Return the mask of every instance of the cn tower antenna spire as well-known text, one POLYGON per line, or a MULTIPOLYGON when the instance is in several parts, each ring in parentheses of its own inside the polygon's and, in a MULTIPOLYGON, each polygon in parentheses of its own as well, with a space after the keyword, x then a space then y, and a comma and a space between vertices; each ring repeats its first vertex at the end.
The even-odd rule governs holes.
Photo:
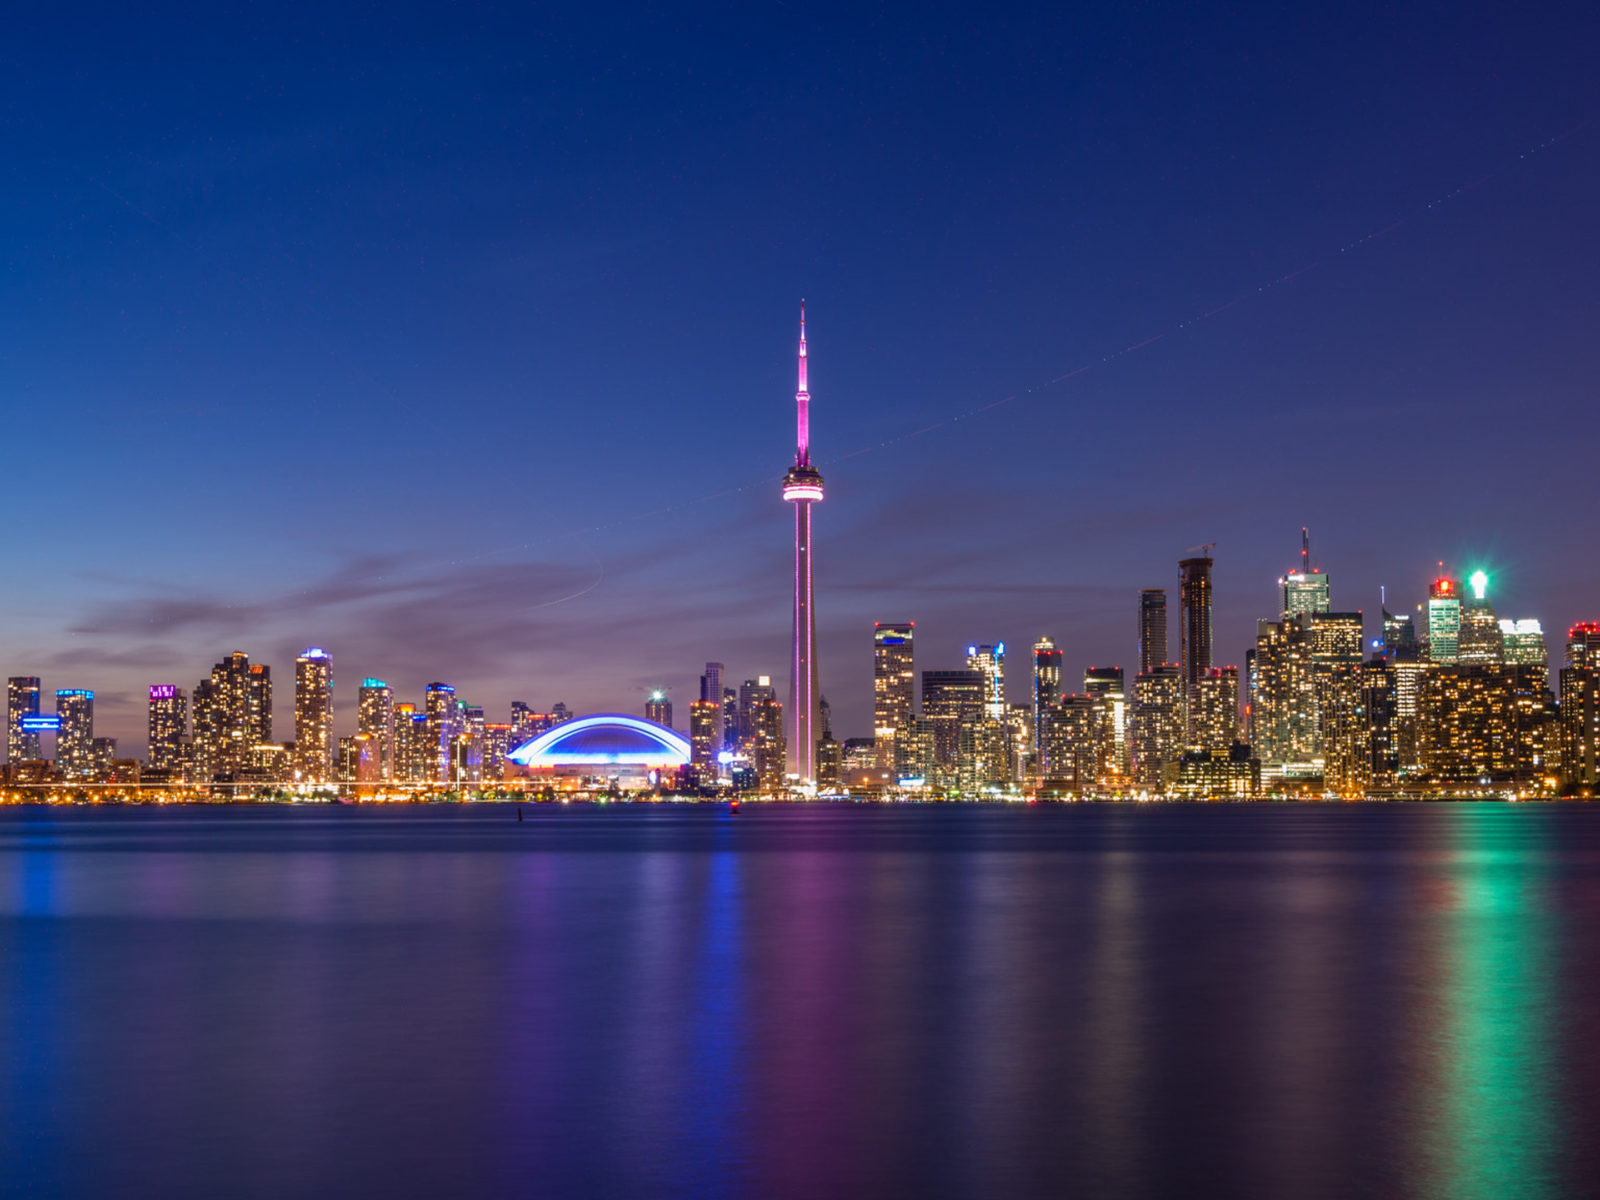
POLYGON ((800 332, 798 352, 798 384, 796 396, 797 410, 797 447, 796 464, 800 466, 809 465, 809 395, 807 381, 807 352, 805 332, 805 302, 803 298, 800 303, 800 332))

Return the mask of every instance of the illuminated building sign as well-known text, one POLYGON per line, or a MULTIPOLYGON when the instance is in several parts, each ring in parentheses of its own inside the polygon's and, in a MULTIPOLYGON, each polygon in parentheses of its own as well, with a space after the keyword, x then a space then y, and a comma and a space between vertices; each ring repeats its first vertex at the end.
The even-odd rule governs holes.
POLYGON ((24 732, 34 733, 59 731, 60 725, 60 716, 53 715, 30 715, 22 717, 19 722, 19 728, 24 732))
POLYGON ((59 698, 74 697, 83 697, 91 699, 95 696, 93 690, 77 689, 65 689, 59 690, 54 694, 59 698))
POLYGON ((178 690, 176 685, 165 684, 161 685, 153 685, 149 687, 149 700, 154 701, 175 699, 178 690))
POLYGON ((389 686, 385 681, 372 677, 362 679, 361 688, 385 689, 389 686))

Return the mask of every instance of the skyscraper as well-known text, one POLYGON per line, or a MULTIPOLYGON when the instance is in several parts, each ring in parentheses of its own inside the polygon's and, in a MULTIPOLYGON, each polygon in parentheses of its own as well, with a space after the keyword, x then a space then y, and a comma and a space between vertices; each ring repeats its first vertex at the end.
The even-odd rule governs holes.
POLYGON ((1330 605, 1330 581, 1328 575, 1311 566, 1309 556, 1309 543, 1307 530, 1303 527, 1300 571, 1289 573, 1279 580, 1282 599, 1282 620, 1286 623, 1303 614, 1328 612, 1330 605))
POLYGON ((296 659, 295 696, 295 751, 300 782, 319 784, 330 782, 333 754, 331 657, 323 649, 311 647, 296 659))
POLYGON ((892 624, 876 623, 874 629, 874 736, 876 760, 879 768, 896 770, 896 741, 898 734, 912 715, 914 704, 914 622, 892 624))
POLYGON ((1492 664, 1504 661, 1503 639, 1494 609, 1487 597, 1488 575, 1479 569, 1469 577, 1470 593, 1462 597, 1457 643, 1457 661, 1466 664, 1492 664))
POLYGON ((690 727, 691 761, 696 768, 699 784, 706 787, 715 781, 717 774, 717 757, 722 748, 722 715, 720 701, 701 699, 690 704, 690 727))
POLYGON ((961 726, 984 716, 986 709, 986 679, 981 671, 970 670, 923 670, 922 675, 922 712, 932 734, 935 774, 942 773, 952 778, 959 759, 961 726))
POLYGON ((366 752, 370 760, 375 757, 375 764, 368 768, 373 780, 389 780, 397 778, 395 767, 395 733, 393 691, 385 681, 374 677, 367 677, 362 680, 358 694, 357 719, 357 735, 367 737, 366 752))
POLYGON ((1004 679, 1004 664, 1005 646, 1002 641, 992 645, 969 645, 967 649, 967 667, 980 673, 984 681, 984 709, 987 716, 994 720, 1003 720, 1006 710, 1004 679))
POLYGON ((457 731, 457 709, 454 686, 439 682, 427 684, 424 701, 424 744, 419 765, 420 772, 419 779, 428 782, 449 782, 451 778, 452 744, 457 731))
MULTIPOLYGON (((1212 667, 1212 591, 1211 570, 1214 560, 1208 556, 1180 560, 1180 589, 1181 623, 1180 665, 1183 677, 1186 706, 1192 707, 1199 678, 1212 667)), ((1186 730, 1192 742, 1193 736, 1191 719, 1186 715, 1186 730)))
POLYGON ((56 691, 56 709, 59 720, 56 743, 56 766, 68 779, 92 777, 97 765, 93 727, 94 713, 94 692, 82 689, 65 689, 56 691))
POLYGON ((248 768, 255 747, 271 742, 272 696, 270 672, 265 665, 250 663, 247 654, 237 650, 213 666, 209 677, 198 682, 192 697, 193 736, 198 775, 208 780, 216 776, 230 777, 248 768))
POLYGON ((1153 668, 1168 663, 1167 597, 1165 589, 1151 588, 1140 591, 1139 622, 1139 674, 1148 674, 1153 668))
POLYGON ((1137 676, 1134 683, 1134 700, 1132 720, 1132 740, 1136 778, 1141 786, 1155 790, 1164 789, 1166 764, 1177 762, 1184 748, 1184 718, 1183 689, 1180 668, 1174 664, 1160 664, 1137 676))
POLYGON ((823 499, 823 476, 811 463, 809 453, 809 402, 804 304, 802 300, 798 357, 797 422, 797 447, 794 465, 786 472, 782 492, 784 500, 795 504, 795 569, 787 760, 791 772, 803 780, 814 780, 816 741, 820 733, 819 701, 820 697, 813 591, 811 505, 823 499))
MULTIPOLYGON (((1050 637, 1042 636, 1033 645, 1034 742, 1035 772, 1042 777, 1048 774, 1048 714, 1059 702, 1062 692, 1062 654, 1050 637)), ((1163 594, 1163 622, 1164 618, 1164 598, 1163 594)), ((1164 642, 1164 623, 1162 634, 1164 642)))
POLYGON ((180 769, 184 763, 184 742, 188 735, 188 696, 184 690, 172 684, 156 684, 148 688, 147 737, 147 762, 150 767, 168 771, 180 769))
POLYGON ((1512 664, 1541 666, 1548 669, 1549 657, 1541 622, 1537 619, 1499 619, 1499 626, 1502 640, 1504 661, 1512 664))
POLYGON ((7 748, 9 761, 16 762, 43 758, 39 733, 22 729, 21 724, 24 717, 36 717, 40 715, 41 680, 37 677, 12 677, 8 680, 7 711, 7 748))
POLYGON ((646 703, 644 714, 646 719, 669 728, 672 728, 672 705, 663 690, 657 689, 651 693, 646 703))
POLYGON ((1215 752, 1227 752, 1238 738, 1239 675, 1237 666, 1209 669, 1197 682, 1190 746, 1194 749, 1215 752))
POLYGON ((1456 581, 1443 576, 1431 583, 1427 610, 1429 659, 1436 664, 1449 664, 1458 661, 1458 643, 1461 624, 1461 585, 1456 581))
POLYGON ((1586 622, 1570 627, 1567 647, 1567 665, 1560 670, 1562 771, 1567 785, 1582 794, 1593 795, 1600 782, 1600 623, 1586 622))

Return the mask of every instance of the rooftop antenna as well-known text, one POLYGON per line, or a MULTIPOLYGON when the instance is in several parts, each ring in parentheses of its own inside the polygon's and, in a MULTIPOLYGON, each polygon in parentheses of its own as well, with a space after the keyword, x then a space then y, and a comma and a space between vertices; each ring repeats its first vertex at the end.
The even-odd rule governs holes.
POLYGON ((1310 574, 1309 563, 1309 540, 1307 527, 1302 526, 1302 575, 1310 574))

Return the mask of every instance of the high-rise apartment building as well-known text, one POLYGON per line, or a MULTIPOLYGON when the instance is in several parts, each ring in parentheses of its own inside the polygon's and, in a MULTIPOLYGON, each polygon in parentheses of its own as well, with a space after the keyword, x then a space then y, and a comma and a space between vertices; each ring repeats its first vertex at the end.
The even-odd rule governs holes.
POLYGON ((1084 691, 1095 700, 1095 734, 1097 782, 1105 789, 1116 789, 1131 773, 1131 750, 1129 740, 1129 715, 1122 667, 1091 667, 1085 671, 1084 691))
POLYGON ((179 771, 186 765, 187 755, 185 744, 188 737, 188 696, 184 690, 172 684, 155 684, 148 688, 147 713, 147 762, 150 767, 166 771, 179 771))
POLYGON ((690 704, 690 728, 691 762, 696 769, 702 786, 713 782, 717 776, 718 756, 722 749, 722 711, 720 699, 715 700, 703 698, 690 704))
MULTIPOLYGON (((768 677, 762 676, 754 689, 749 692, 749 722, 750 736, 747 752, 762 788, 769 791, 783 785, 786 762, 783 705, 778 700, 768 677)), ((741 700, 746 695, 741 688, 741 700)))
POLYGON ((504 781, 507 758, 510 748, 510 737, 511 727, 509 723, 489 722, 484 725, 481 777, 486 784, 498 784, 504 781))
POLYGON ((1138 648, 1139 652, 1139 674, 1146 674, 1169 661, 1168 648, 1167 598, 1165 588, 1144 589, 1140 592, 1138 648))
POLYGON ((56 767, 69 779, 88 779, 95 774, 98 766, 94 733, 94 691, 81 689, 65 689, 56 691, 56 712, 59 722, 56 738, 56 767))
POLYGON ((877 765, 884 770, 896 769, 896 738, 913 713, 915 680, 914 667, 914 622, 899 623, 875 623, 873 640, 874 737, 877 765))
MULTIPOLYGON (((1192 707, 1199 679, 1212 665, 1212 557, 1192 557, 1180 561, 1180 591, 1181 625, 1180 663, 1185 689, 1186 712, 1192 707)), ((1191 718, 1186 716, 1186 729, 1192 742, 1191 718)))
POLYGON ((1586 622, 1570 627, 1567 646, 1567 665, 1560 670, 1562 773, 1566 786, 1580 794, 1593 795, 1600 789, 1600 623, 1586 622))
POLYGON ((1183 688, 1180 668, 1175 664, 1158 664, 1135 678, 1132 717, 1132 743, 1135 779, 1144 788, 1158 790, 1164 788, 1166 765, 1177 761, 1183 751, 1185 742, 1183 688))
POLYGON ((197 773, 201 779, 230 778, 251 768, 254 748, 271 743, 272 693, 270 672, 264 664, 251 664, 246 654, 237 650, 213 666, 209 677, 199 682, 193 691, 191 708, 197 773))
POLYGON ((1364 786, 1365 738, 1366 719, 1362 703, 1363 675, 1363 614, 1358 611, 1311 613, 1300 619, 1310 654, 1314 704, 1317 722, 1317 740, 1324 762, 1324 778, 1329 788, 1342 794, 1354 794, 1364 786))
POLYGON ((1437 665, 1425 675, 1419 703, 1419 735, 1422 765, 1434 783, 1445 785, 1527 783, 1545 774, 1559 743, 1555 710, 1535 668, 1505 664, 1457 664, 1437 665))
POLYGON ((967 651, 966 668, 979 672, 984 681, 984 701, 985 715, 998 722, 1004 718, 1006 707, 1004 681, 1004 664, 1005 646, 1002 641, 992 645, 969 645, 967 651))
POLYGON ((1049 636, 1041 636, 1033 646, 1034 744, 1035 773, 1042 777, 1048 774, 1046 735, 1048 713, 1059 701, 1062 694, 1062 653, 1049 636))
POLYGON ((1239 686, 1239 672, 1236 666, 1209 669, 1196 683, 1194 711, 1190 723, 1190 749, 1225 752, 1238 740, 1239 686))
POLYGON ((248 670, 246 699, 247 703, 247 729, 257 744, 267 744, 273 742, 273 691, 270 669, 266 664, 250 664, 248 670))
POLYGON ((426 716, 418 711, 413 703, 404 702, 394 705, 394 752, 392 777, 396 782, 417 783, 427 779, 427 761, 426 716))
POLYGON ((985 713, 961 725, 958 734, 958 760, 956 772, 956 786, 964 796, 973 797, 1006 783, 1008 762, 1006 725, 985 713))
POLYGON ((40 716, 41 681, 39 677, 17 676, 8 679, 7 732, 8 761, 15 762, 42 759, 40 733, 22 728, 23 718, 40 716))
POLYGON ((1374 788, 1389 788, 1396 782, 1400 763, 1399 750, 1396 664, 1384 655, 1375 655, 1363 666, 1361 703, 1364 722, 1364 753, 1361 760, 1352 770, 1352 795, 1374 788))
POLYGON ((953 778, 960 756, 960 731, 963 724, 970 724, 986 714, 988 679, 979 669, 961 670, 923 670, 922 675, 922 714, 932 735, 934 747, 934 776, 939 779, 946 775, 953 778))
POLYGON ((1050 782, 1070 788, 1080 795, 1095 792, 1098 783, 1103 756, 1100 745, 1099 703, 1096 698, 1085 694, 1064 694, 1046 718, 1046 740, 1050 782))
POLYGON ((376 761, 375 774, 372 781, 397 779, 395 743, 395 714, 392 688, 383 680, 373 677, 367 677, 362 680, 358 693, 357 714, 357 735, 366 738, 365 753, 376 761))
POLYGON ((458 731, 458 709, 454 686, 439 682, 433 682, 426 686, 423 711, 425 736, 420 778, 428 782, 450 782, 452 778, 453 743, 458 731))
POLYGON ((294 720, 296 768, 300 783, 325 784, 331 780, 334 746, 331 656, 321 648, 311 647, 296 659, 294 720))

